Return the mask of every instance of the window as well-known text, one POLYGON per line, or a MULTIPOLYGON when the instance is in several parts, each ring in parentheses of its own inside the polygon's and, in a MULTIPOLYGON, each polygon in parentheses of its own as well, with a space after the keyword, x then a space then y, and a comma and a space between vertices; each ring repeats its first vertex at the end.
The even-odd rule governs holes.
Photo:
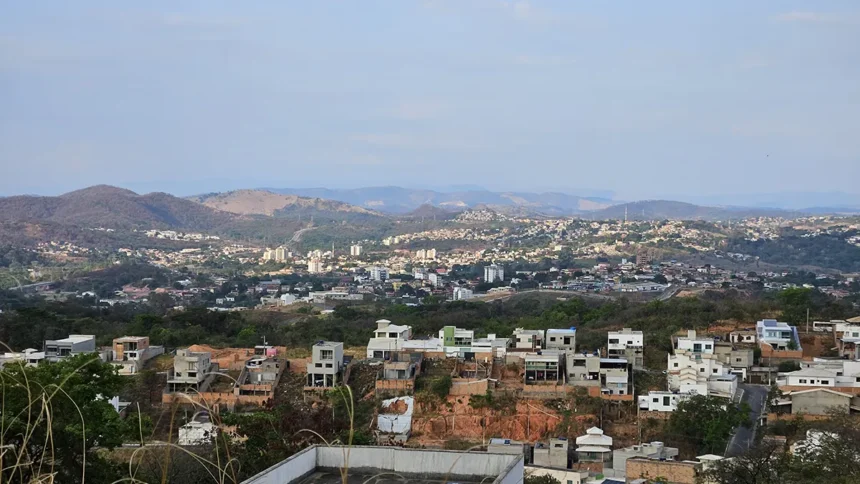
POLYGON ((610 338, 609 340, 609 344, 616 344, 620 341, 618 339, 614 339, 610 338))
POLYGON ((734 360, 738 363, 740 363, 742 360, 742 358, 737 358, 734 360))
POLYGON ((554 447, 559 448, 563 448, 563 444, 556 443, 555 445, 554 443, 554 447))
POLYGON ((807 380, 805 379, 799 379, 799 383, 802 384, 806 384, 807 382, 807 380))
POLYGON ((654 397, 653 399, 653 403, 659 403, 659 399, 658 397, 654 397))
POLYGON ((675 369, 676 368, 679 366, 677 362, 675 362, 674 365, 675 369))
POLYGON ((555 342, 556 340, 556 338, 554 337, 550 337, 550 341, 555 342))
POLYGON ((322 363, 316 363, 315 366, 317 368, 322 368, 323 364, 322 366, 322 363))
POLYGON ((388 337, 391 338, 397 338, 397 333, 388 333, 388 337))
POLYGON ((718 369, 716 368, 715 367, 712 371, 712 373, 716 374, 718 373, 718 369))
POLYGON ((627 343, 627 345, 633 345, 633 341, 632 340, 628 340, 627 343))
POLYGON ((705 368, 703 366, 701 369, 700 367, 700 372, 705 372, 705 368))
POLYGON ((829 380, 820 380, 820 384, 824 385, 828 385, 829 384, 829 380))
POLYGON ((663 405, 665 406, 669 406, 670 404, 670 397, 668 396, 664 396, 663 399, 663 405))
POLYGON ((705 349, 712 349, 712 345, 708 344, 706 344, 705 347, 705 349))
POLYGON ((327 363, 325 364, 326 368, 332 368, 333 366, 333 364, 331 363, 327 363))
POLYGON ((332 360, 333 358, 333 350, 321 350, 320 353, 320 359, 325 360, 332 360))

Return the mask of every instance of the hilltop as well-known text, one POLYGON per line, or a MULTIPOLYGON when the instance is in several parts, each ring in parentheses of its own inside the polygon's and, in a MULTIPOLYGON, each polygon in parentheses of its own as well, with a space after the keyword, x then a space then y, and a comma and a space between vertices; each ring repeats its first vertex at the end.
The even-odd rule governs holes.
POLYGON ((715 207, 703 206, 682 202, 663 200, 647 200, 615 205, 603 209, 590 212, 587 217, 597 220, 604 220, 608 219, 621 220, 625 218, 625 212, 628 220, 706 220, 710 221, 719 220, 740 219, 752 217, 790 217, 792 212, 776 209, 767 209, 732 207, 715 207))
POLYGON ((232 215, 165 193, 153 193, 141 195, 126 189, 104 185, 99 185, 56 196, 17 196, 0 198, 0 222, 52 222, 90 227, 161 228, 176 228, 202 230, 229 223, 232 219, 232 215))
POLYGON ((374 216, 382 216, 379 213, 342 202, 314 197, 306 197, 295 195, 274 193, 266 190, 244 189, 221 193, 214 193, 192 197, 188 199, 213 209, 243 215, 257 215, 280 216, 303 212, 337 213, 374 216))

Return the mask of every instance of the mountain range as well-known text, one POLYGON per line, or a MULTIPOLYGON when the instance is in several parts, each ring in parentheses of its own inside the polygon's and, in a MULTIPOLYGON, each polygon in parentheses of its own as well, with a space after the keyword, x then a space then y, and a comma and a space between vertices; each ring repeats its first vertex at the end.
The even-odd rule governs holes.
POLYGON ((349 189, 307 188, 269 188, 263 189, 275 193, 335 200, 365 208, 393 214, 407 213, 427 204, 453 211, 462 211, 479 206, 504 211, 504 207, 519 207, 549 215, 572 215, 611 206, 613 202, 609 199, 594 197, 583 197, 561 193, 495 192, 484 190, 471 190, 444 192, 426 189, 414 189, 392 186, 349 189))

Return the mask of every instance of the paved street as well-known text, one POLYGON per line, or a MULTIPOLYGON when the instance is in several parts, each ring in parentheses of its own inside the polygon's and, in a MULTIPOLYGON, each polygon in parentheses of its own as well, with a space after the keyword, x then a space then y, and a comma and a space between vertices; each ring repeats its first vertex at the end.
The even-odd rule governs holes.
POLYGON ((738 386, 744 391, 741 401, 747 403, 751 409, 750 419, 752 424, 749 428, 745 427, 739 427, 733 436, 727 450, 727 457, 736 456, 741 454, 751 447, 754 441, 759 422, 768 391, 767 386, 761 385, 742 384, 738 386))

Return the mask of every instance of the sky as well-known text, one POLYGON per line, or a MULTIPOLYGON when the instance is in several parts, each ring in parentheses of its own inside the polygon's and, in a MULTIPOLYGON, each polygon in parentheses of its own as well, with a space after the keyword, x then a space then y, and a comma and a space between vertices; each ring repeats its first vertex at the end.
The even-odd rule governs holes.
POLYGON ((728 200, 774 193, 835 192, 860 197, 860 7, 858 1, 723 0, 712 2, 673 1, 375 0, 347 1, 165 1, 129 2, 81 0, 4 3, 0 28, 0 195, 59 193, 103 182, 142 191, 166 191, 181 195, 261 186, 346 188, 387 185, 414 187, 479 186, 492 190, 561 191, 576 194, 609 193, 619 199, 666 198, 694 200, 728 200))

